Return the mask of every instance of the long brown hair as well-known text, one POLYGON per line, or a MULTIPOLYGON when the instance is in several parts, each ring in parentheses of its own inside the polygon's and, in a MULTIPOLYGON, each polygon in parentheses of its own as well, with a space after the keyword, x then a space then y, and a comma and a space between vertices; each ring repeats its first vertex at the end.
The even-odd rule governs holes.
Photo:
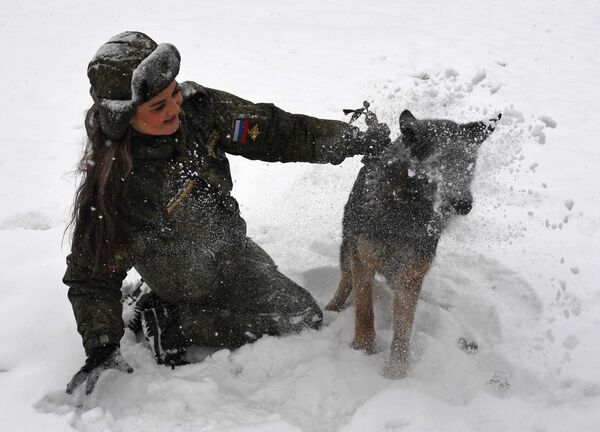
POLYGON ((85 256, 92 263, 95 272, 110 271, 115 261, 116 252, 127 243, 127 237, 118 213, 118 201, 123 198, 125 179, 131 171, 133 160, 130 146, 132 131, 130 126, 124 137, 119 140, 109 140, 101 130, 98 108, 95 103, 87 112, 85 122, 87 137, 84 153, 76 171, 83 176, 76 192, 69 226, 74 225, 72 244, 72 253, 85 256))

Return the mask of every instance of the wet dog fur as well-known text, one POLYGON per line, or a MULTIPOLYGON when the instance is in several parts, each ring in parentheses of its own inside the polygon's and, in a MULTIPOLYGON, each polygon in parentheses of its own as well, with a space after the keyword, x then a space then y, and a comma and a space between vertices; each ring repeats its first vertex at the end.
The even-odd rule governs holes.
POLYGON ((441 234, 449 219, 455 215, 466 215, 471 211, 473 200, 470 188, 479 147, 493 131, 500 117, 489 121, 460 124, 447 120, 418 120, 408 111, 404 111, 399 118, 401 136, 376 154, 367 156, 355 182, 344 211, 340 262, 342 273, 338 289, 325 309, 333 311, 342 311, 350 294, 354 290, 356 315, 353 348, 371 353, 376 352, 373 304, 373 283, 376 272, 383 275, 393 292, 393 337, 385 373, 389 378, 400 378, 406 375, 409 365, 409 342, 422 283, 432 263, 441 234))

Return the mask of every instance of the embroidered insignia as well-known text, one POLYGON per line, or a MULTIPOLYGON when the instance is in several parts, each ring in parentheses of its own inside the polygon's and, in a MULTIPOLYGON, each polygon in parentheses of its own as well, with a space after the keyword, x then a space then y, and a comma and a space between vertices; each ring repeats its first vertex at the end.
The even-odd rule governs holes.
POLYGON ((220 137, 220 131, 216 129, 214 130, 213 130, 208 140, 207 146, 208 152, 209 155, 214 158, 217 159, 218 157, 215 151, 215 147, 220 137))
POLYGON ((252 141, 256 141, 257 137, 260 135, 259 124, 257 123, 249 130, 248 134, 252 141))
POLYGON ((165 210, 167 214, 171 214, 180 206, 183 201, 190 193, 195 186, 195 182, 189 178, 185 183, 183 187, 178 191, 174 198, 170 200, 165 210))
POLYGON ((233 132, 233 141, 241 144, 245 144, 247 139, 248 133, 249 124, 248 119, 237 119, 234 121, 233 132))

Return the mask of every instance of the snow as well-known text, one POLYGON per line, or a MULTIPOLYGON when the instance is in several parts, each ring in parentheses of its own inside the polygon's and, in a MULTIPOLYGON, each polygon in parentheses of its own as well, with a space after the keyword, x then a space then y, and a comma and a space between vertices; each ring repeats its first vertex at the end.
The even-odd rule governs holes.
MULTIPOLYGON (((598 117, 600 111, 599 4, 594 1, 533 1, 475 2, 471 0, 417 2, 337 0, 284 3, 273 0, 204 2, 31 1, 2 0, 0 14, 3 102, 0 106, 0 178, 2 202, 0 209, 0 416, 3 430, 16 431, 477 431, 600 431, 600 330, 599 249, 600 231, 598 117), (143 30, 159 43, 173 43, 182 54, 180 81, 191 80, 258 102, 271 102, 288 111, 341 120, 343 110, 366 100, 397 137, 399 113, 408 108, 418 118, 448 118, 457 122, 489 119, 500 112, 504 115, 496 131, 481 147, 473 184, 474 207, 471 213, 454 221, 443 236, 434 265, 425 280, 412 339, 413 365, 407 378, 394 381, 381 376, 391 336, 390 294, 382 281, 377 281, 375 307, 379 352, 371 357, 349 348, 354 326, 353 307, 339 314, 326 312, 324 329, 281 338, 265 337, 236 351, 194 349, 194 364, 172 370, 155 364, 150 351, 129 332, 122 341, 124 358, 136 369, 133 374, 106 372, 91 397, 65 395, 64 387, 85 359, 62 278, 69 242, 62 239, 74 190, 73 172, 82 151, 83 111, 91 105, 85 67, 102 43, 124 30, 143 30), (475 354, 461 349, 461 339, 478 344, 475 354)), ((343 207, 361 162, 355 157, 338 166, 260 163, 232 157, 234 189, 253 238, 273 255, 281 270, 311 291, 322 307, 334 293, 339 277, 338 253, 343 207)))
POLYGON ((557 123, 552 117, 543 115, 545 116, 543 116, 540 117, 540 121, 542 121, 545 125, 546 127, 555 128, 557 127, 557 123))

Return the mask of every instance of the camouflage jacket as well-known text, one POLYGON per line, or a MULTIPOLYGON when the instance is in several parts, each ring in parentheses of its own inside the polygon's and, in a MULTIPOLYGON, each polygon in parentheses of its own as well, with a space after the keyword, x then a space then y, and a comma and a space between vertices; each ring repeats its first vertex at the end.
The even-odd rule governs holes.
POLYGON ((217 288, 219 270, 224 260, 233 259, 246 237, 246 224, 240 215, 237 202, 231 195, 232 181, 226 153, 264 161, 338 163, 350 154, 350 128, 346 123, 287 113, 271 104, 255 104, 222 91, 204 88, 192 82, 180 83, 184 97, 181 126, 176 134, 166 137, 157 137, 134 134, 131 145, 134 160, 132 172, 125 180, 125 197, 119 207, 119 217, 128 229, 130 248, 116 256, 111 273, 95 274, 92 263, 81 254, 71 253, 67 258, 67 269, 62 281, 69 286, 68 294, 86 352, 104 343, 118 343, 123 333, 123 322, 121 316, 121 284, 128 270, 134 266, 153 290, 166 300, 175 303, 194 301, 201 302, 217 288))

